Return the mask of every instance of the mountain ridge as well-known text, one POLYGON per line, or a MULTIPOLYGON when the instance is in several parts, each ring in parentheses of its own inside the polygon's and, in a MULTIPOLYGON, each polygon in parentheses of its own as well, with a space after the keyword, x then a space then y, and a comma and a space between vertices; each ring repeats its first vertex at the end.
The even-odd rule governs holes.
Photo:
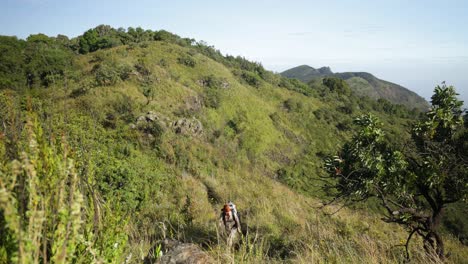
POLYGON ((301 65, 284 71, 280 73, 284 77, 297 79, 307 83, 316 79, 327 77, 337 77, 345 80, 353 91, 359 96, 367 96, 376 100, 382 98, 396 104, 400 104, 404 105, 410 109, 415 108, 424 111, 428 109, 429 105, 427 101, 422 97, 409 89, 397 84, 384 80, 378 78, 372 74, 367 72, 349 72, 333 73, 329 67, 314 68, 308 65, 301 65))

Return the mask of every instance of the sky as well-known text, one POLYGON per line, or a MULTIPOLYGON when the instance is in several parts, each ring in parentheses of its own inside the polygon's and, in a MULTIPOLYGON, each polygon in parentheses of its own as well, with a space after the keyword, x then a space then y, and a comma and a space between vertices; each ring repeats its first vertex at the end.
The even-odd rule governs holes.
POLYGON ((461 99, 468 103, 468 0, 356 0, 302 1, 298 0, 280 1, 272 0, 268 1, 252 0, 225 1, 139 0, 128 1, 118 0, 0 0, 0 35, 14 35, 25 39, 29 34, 43 33, 52 37, 61 34, 74 37, 102 23, 116 28, 139 27, 155 30, 164 29, 182 36, 204 41, 220 50, 223 54, 240 55, 263 64, 265 68, 277 72, 305 64, 315 67, 330 66, 334 72, 355 71, 370 72, 379 78, 399 84, 412 90, 429 100, 435 86, 443 81, 456 87, 461 99))

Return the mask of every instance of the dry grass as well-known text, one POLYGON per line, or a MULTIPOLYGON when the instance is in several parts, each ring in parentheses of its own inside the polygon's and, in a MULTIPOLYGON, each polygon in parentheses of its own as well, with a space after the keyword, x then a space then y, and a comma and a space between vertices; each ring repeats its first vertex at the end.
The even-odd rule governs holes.
MULTIPOLYGON (((328 206, 321 210, 321 202, 316 199, 305 197, 294 192, 280 183, 255 173, 255 171, 237 174, 235 180, 230 172, 218 171, 216 176, 202 176, 194 177, 190 175, 183 176, 183 187, 194 202, 191 206, 194 227, 201 233, 195 233, 182 223, 178 231, 184 233, 176 235, 179 239, 199 243, 218 263, 390 263, 405 263, 404 243, 407 235, 406 231, 398 226, 385 223, 376 215, 363 211, 344 208, 335 214, 328 214, 337 210, 339 206, 328 206), (236 202, 242 218, 248 229, 248 233, 240 239, 235 247, 230 250, 221 240, 207 234, 216 234, 217 208, 221 208, 221 203, 209 203, 206 182, 218 193, 222 200, 232 200, 236 202), (205 236, 202 242, 200 236, 205 236)), ((467 249, 454 239, 447 238, 447 251, 452 255, 447 259, 447 263, 462 263, 468 256, 467 249)), ((415 239, 409 244, 413 263, 437 263, 424 253, 421 239, 415 239)), ((139 241, 133 245, 132 254, 142 256, 141 252, 149 248, 154 241, 139 241)))

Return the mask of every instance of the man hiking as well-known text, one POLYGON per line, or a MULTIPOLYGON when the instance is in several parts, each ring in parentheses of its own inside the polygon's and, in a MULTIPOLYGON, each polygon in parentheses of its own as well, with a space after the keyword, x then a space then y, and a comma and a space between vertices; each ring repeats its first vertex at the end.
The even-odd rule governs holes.
POLYGON ((220 221, 220 225, 222 225, 222 228, 227 239, 227 243, 229 247, 232 246, 232 243, 237 234, 237 233, 241 233, 241 228, 239 214, 235 205, 235 204, 230 201, 228 203, 224 204, 223 208, 221 210, 220 221))

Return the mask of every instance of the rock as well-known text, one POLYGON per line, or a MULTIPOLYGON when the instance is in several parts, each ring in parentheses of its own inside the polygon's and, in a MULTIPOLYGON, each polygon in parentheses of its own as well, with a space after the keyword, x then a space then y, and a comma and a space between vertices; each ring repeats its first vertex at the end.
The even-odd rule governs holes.
POLYGON ((222 81, 221 88, 226 89, 228 89, 230 85, 227 81, 224 81, 223 83, 222 81))
POLYGON ((136 125, 132 124, 130 128, 135 128, 147 134, 147 136, 151 138, 155 137, 160 136, 161 133, 163 133, 167 126, 165 121, 162 121, 167 119, 152 111, 150 111, 143 115, 139 116, 136 120, 136 125))
POLYGON ((146 117, 144 116, 139 116, 136 121, 138 125, 139 124, 147 122, 146 121, 146 117))
POLYGON ((158 120, 159 120, 159 119, 158 115, 151 111, 149 111, 146 115, 146 120, 149 122, 154 122, 158 120))
POLYGON ((173 122, 172 127, 175 132, 175 133, 179 134, 197 136, 201 135, 203 131, 203 127, 201 122, 195 118, 190 119, 184 118, 183 118, 173 122))
POLYGON ((192 113, 195 113, 201 110, 203 105, 203 103, 200 97, 196 96, 191 96, 186 98, 185 97, 184 103, 185 101, 185 107, 183 108, 192 113))
POLYGON ((158 247, 154 247, 148 254, 146 258, 144 263, 150 263, 173 264, 189 264, 216 263, 213 258, 203 251, 202 251, 200 247, 194 244, 190 243, 183 243, 176 240, 166 239, 157 244, 161 246, 161 255, 159 259, 156 258, 156 254, 155 249, 158 247))

